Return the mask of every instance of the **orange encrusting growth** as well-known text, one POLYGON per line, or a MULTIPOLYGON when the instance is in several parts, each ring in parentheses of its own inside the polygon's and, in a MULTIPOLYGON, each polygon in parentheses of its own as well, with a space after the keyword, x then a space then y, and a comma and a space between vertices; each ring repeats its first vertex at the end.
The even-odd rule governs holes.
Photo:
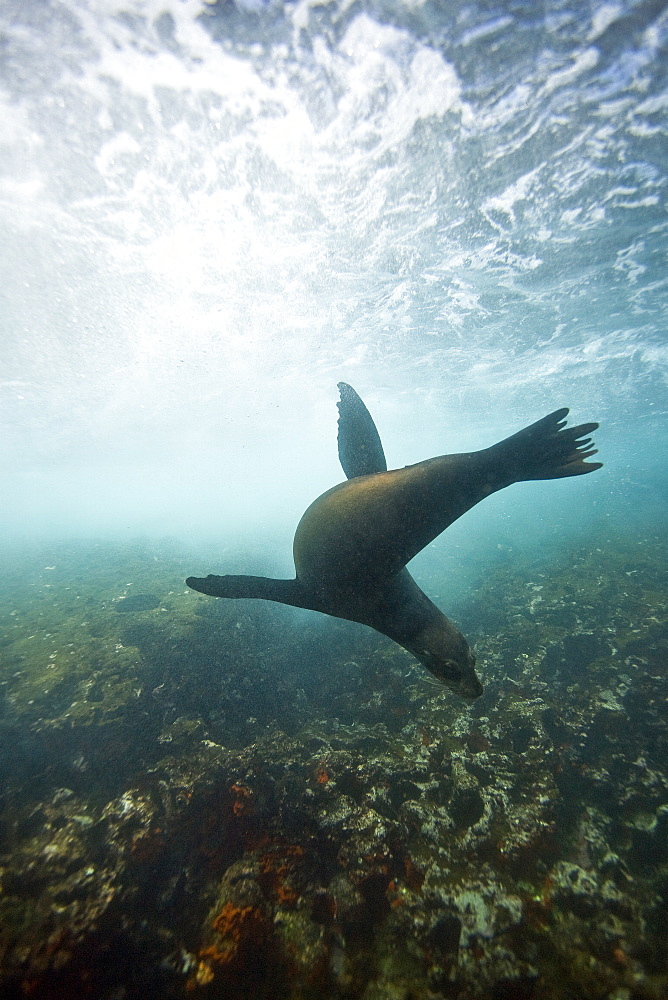
POLYGON ((260 875, 258 880, 265 893, 272 894, 279 905, 294 906, 299 898, 299 893, 285 879, 294 873, 296 860, 304 857, 304 849, 298 845, 288 845, 275 853, 269 852, 263 855, 260 861, 260 875))
POLYGON ((257 949, 262 947, 266 933, 266 919, 259 908, 252 906, 236 906, 228 901, 223 906, 212 922, 212 926, 221 941, 201 949, 198 954, 199 962, 196 977, 197 985, 204 985, 214 979, 214 967, 226 967, 239 971, 244 968, 247 960, 257 949))

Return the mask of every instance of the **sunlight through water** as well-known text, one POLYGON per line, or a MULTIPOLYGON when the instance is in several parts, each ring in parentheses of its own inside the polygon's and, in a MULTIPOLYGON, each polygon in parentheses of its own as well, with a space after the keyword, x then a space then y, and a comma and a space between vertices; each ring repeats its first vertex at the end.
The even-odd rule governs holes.
POLYGON ((293 524, 302 501, 339 478, 333 439, 337 379, 348 380, 372 402, 395 465, 484 444, 561 404, 602 421, 628 475, 639 475, 636 434, 660 435, 666 402, 666 131, 666 18, 650 3, 539 7, 530 17, 521 4, 487 5, 280 3, 118 2, 74 0, 41 4, 2 5, 0 200, 3 227, 2 464, 8 482, 3 501, 10 530, 187 530, 200 523, 217 532, 228 518, 266 516, 268 476, 276 523, 293 524))

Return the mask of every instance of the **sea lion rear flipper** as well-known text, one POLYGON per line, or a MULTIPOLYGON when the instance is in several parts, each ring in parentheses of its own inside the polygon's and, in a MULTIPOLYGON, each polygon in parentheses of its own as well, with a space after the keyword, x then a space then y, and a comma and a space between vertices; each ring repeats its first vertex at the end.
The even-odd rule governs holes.
POLYGON ((562 478, 586 474, 601 468, 602 462, 585 463, 585 459, 597 453, 597 449, 591 447, 591 433, 600 426, 594 422, 566 428, 567 408, 561 408, 548 415, 488 449, 487 454, 494 457, 499 476, 505 485, 513 482, 562 478))
POLYGON ((373 420, 365 404, 352 387, 343 381, 338 386, 342 398, 337 405, 339 410, 338 431, 338 451, 341 464, 347 478, 351 479, 370 474, 387 471, 387 465, 379 435, 373 420))

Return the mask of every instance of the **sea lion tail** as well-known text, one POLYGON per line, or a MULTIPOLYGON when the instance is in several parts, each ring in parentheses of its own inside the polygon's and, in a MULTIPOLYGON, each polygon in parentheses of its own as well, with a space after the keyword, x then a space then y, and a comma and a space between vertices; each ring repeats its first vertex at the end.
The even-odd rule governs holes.
POLYGON ((597 449, 591 447, 592 439, 589 435, 599 427, 598 423, 593 422, 571 427, 566 427, 566 418, 569 412, 568 408, 560 408, 492 447, 489 451, 493 456, 501 478, 508 483, 522 481, 552 479, 582 475, 598 470, 603 463, 583 461, 597 453, 597 449))

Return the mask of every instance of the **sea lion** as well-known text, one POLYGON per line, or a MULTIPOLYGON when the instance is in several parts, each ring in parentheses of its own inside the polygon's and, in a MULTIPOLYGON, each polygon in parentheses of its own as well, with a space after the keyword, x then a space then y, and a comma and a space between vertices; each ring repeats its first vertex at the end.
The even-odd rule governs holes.
POLYGON ((259 598, 313 610, 369 625, 405 648, 447 686, 465 698, 477 698, 484 691, 475 671, 475 658, 464 636, 419 588, 406 568, 407 563, 456 519, 489 495, 517 481, 564 478, 589 473, 601 467, 601 463, 583 461, 596 453, 589 436, 599 425, 594 422, 566 428, 567 407, 559 409, 492 447, 475 452, 442 456, 388 472, 381 441, 368 409, 352 387, 339 382, 338 451, 347 480, 318 497, 303 514, 296 530, 293 547, 296 576, 292 581, 233 575, 186 579, 187 586, 207 595, 231 598, 259 598))

